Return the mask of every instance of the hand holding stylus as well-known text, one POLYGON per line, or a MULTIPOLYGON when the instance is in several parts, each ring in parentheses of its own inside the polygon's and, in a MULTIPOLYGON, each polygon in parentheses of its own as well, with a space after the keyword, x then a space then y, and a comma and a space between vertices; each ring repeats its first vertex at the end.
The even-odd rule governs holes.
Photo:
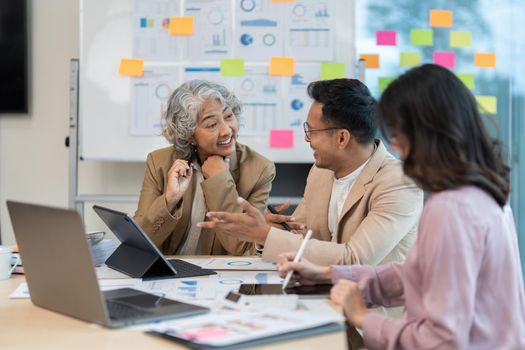
POLYGON ((303 258, 300 262, 294 262, 296 252, 288 252, 279 254, 277 261, 277 269, 280 277, 284 278, 291 270, 295 273, 292 276, 291 281, 298 282, 302 285, 331 284, 332 280, 331 266, 323 266, 314 264, 303 258))
MULTIPOLYGON (((310 239, 313 233, 311 229, 309 229, 306 234, 301 244, 295 257, 293 262, 296 263, 300 261, 308 242, 310 239)), ((283 292, 287 287, 289 283, 294 271, 290 270, 287 274, 283 282, 282 287, 283 292)))

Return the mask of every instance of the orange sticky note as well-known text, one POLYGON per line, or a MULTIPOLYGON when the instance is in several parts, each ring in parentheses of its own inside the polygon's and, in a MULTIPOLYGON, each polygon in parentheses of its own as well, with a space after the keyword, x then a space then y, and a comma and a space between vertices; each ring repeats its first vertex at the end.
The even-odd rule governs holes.
POLYGON ((452 27, 453 23, 453 15, 452 11, 448 10, 430 10, 430 18, 429 22, 431 27, 452 27))
POLYGON ((362 54, 359 57, 364 60, 365 60, 365 68, 379 68, 379 55, 377 54, 362 54))
POLYGON ((295 73, 295 58, 291 57, 281 57, 275 56, 270 59, 269 71, 268 69, 269 75, 274 75, 293 76, 295 73))
POLYGON ((171 17, 169 24, 169 31, 170 35, 190 35, 194 33, 194 17, 171 17))
POLYGON ((142 59, 124 59, 124 58, 120 60, 119 73, 122 76, 132 76, 139 77, 143 76, 144 60, 142 59))
POLYGON ((492 68, 496 67, 496 54, 494 53, 475 53, 474 58, 474 65, 477 67, 492 68))

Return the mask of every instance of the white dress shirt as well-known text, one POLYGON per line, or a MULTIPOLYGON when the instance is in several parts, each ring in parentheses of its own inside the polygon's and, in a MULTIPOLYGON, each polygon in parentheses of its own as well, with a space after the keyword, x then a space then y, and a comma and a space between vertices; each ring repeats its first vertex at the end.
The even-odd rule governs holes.
POLYGON ((328 227, 332 236, 332 241, 336 241, 337 237, 338 225, 340 220, 340 216, 345 202, 356 179, 362 171, 365 166, 368 162, 368 160, 358 168, 349 174, 343 177, 338 179, 334 176, 334 180, 330 199, 328 215, 328 227))

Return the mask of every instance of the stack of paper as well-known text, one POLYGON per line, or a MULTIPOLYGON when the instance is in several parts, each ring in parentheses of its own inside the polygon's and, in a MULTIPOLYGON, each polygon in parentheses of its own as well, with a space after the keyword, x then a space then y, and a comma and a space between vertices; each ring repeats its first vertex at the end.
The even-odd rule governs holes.
POLYGON ((166 338, 199 348, 224 348, 239 345, 247 346, 324 333, 342 330, 344 320, 342 316, 335 312, 328 314, 322 314, 306 311, 291 311, 281 312, 277 309, 263 312, 249 313, 245 312, 234 314, 210 314, 160 323, 149 328, 148 333, 166 338))

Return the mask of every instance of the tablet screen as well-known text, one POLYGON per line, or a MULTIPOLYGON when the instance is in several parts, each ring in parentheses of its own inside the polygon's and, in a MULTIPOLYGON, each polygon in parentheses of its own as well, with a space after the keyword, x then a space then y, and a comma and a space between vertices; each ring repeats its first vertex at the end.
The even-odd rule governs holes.
POLYGON ((240 294, 249 295, 268 295, 287 294, 310 295, 324 295, 328 296, 332 287, 332 284, 311 285, 313 286, 304 285, 292 288, 288 288, 283 292, 281 284, 241 284, 239 291, 240 294))

